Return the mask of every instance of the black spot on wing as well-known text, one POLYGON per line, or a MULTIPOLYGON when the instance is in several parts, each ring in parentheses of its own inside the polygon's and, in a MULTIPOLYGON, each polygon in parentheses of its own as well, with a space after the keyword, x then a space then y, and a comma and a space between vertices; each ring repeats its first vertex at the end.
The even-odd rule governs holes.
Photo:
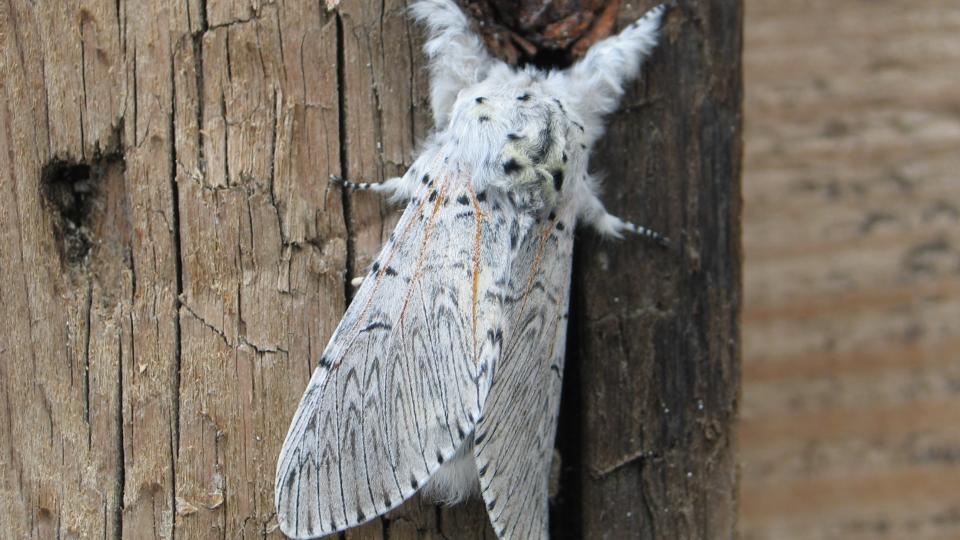
POLYGON ((398 275, 397 271, 391 266, 387 266, 385 270, 385 274, 392 277, 398 275))
POLYGON ((422 184, 426 184, 430 181, 430 177, 429 174, 424 174, 421 180, 422 184))
POLYGON ((490 121, 490 117, 486 115, 482 115, 478 117, 478 121, 482 123, 490 121))
POLYGON ((524 93, 517 97, 517 100, 523 102, 528 101, 531 97, 532 96, 528 93, 524 93))
POLYGON ((503 167, 504 173, 511 174, 517 171, 519 171, 522 167, 516 160, 511 158, 504 162, 503 167))
POLYGON ((360 332, 362 333, 369 332, 380 329, 387 330, 391 330, 393 325, 383 322, 378 321, 370 324, 364 328, 360 332))
POLYGON ((485 202, 487 198, 487 196, 486 191, 481 191, 477 194, 477 198, 478 202, 485 202))
POLYGON ((467 205, 469 204, 469 200, 467 196, 465 195, 461 195, 457 198, 457 202, 462 205, 467 205))
POLYGON ((286 479, 285 485, 287 490, 292 490, 296 477, 295 470, 291 469, 286 479))
POLYGON ((475 102, 479 104, 483 104, 487 98, 480 96, 475 98, 475 102))

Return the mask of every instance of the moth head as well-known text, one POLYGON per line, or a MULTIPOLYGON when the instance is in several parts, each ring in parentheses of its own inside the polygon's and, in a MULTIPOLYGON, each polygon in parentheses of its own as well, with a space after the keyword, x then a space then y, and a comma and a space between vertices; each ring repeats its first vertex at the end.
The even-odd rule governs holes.
POLYGON ((453 106, 449 127, 461 140, 476 141, 478 146, 493 150, 487 159, 494 173, 522 193, 526 189, 538 193, 544 200, 530 202, 531 206, 551 206, 567 187, 585 175, 590 142, 583 119, 571 106, 562 92, 557 92, 547 73, 533 69, 515 70, 505 68, 492 73, 487 79, 460 91, 453 106))
POLYGON ((641 63, 655 45, 665 5, 658 6, 619 33, 592 46, 581 60, 568 69, 556 71, 542 70, 535 67, 514 68, 494 58, 486 51, 480 38, 471 31, 467 18, 452 0, 419 0, 412 5, 413 14, 428 27, 429 38, 425 46, 431 69, 431 106, 443 139, 456 145, 456 154, 462 162, 470 163, 475 174, 485 171, 495 180, 500 178, 514 190, 526 190, 528 186, 539 186, 548 206, 565 186, 588 177, 586 169, 590 149, 603 133, 605 117, 616 109, 627 85, 638 75, 641 63))
POLYGON ((547 70, 534 67, 514 68, 492 57, 484 48, 481 40, 470 29, 466 18, 452 0, 419 0, 414 5, 414 14, 429 26, 432 35, 425 48, 431 59, 431 101, 440 129, 452 121, 457 112, 473 106, 468 101, 480 97, 489 98, 491 105, 498 108, 501 115, 510 115, 513 107, 520 122, 529 120, 523 113, 524 109, 546 108, 551 103, 561 103, 565 110, 559 114, 580 125, 582 143, 589 147, 602 135, 606 116, 616 110, 627 87, 638 76, 642 62, 650 53, 658 40, 661 20, 667 8, 666 3, 655 7, 615 35, 594 44, 578 62, 564 70, 547 70), (510 102, 526 92, 532 98, 520 107, 510 102))

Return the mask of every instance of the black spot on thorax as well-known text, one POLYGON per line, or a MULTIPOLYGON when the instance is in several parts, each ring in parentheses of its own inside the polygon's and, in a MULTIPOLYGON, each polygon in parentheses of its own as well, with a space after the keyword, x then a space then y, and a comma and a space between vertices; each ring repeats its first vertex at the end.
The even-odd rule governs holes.
POLYGON ((511 174, 517 171, 519 171, 522 167, 516 160, 512 158, 503 163, 503 169, 505 174, 511 174))
POLYGON ((556 191, 561 191, 563 186, 564 178, 564 174, 562 170, 555 170, 552 174, 553 181, 554 187, 556 191))

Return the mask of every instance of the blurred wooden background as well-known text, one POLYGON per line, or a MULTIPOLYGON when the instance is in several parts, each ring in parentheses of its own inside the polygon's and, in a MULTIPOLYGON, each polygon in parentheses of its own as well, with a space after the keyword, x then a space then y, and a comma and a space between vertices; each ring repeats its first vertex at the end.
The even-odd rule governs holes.
POLYGON ((740 434, 741 488, 741 536, 745 539, 915 539, 960 537, 960 198, 960 1, 746 1, 745 29, 745 160, 744 193, 745 307, 743 318, 743 395, 740 434))

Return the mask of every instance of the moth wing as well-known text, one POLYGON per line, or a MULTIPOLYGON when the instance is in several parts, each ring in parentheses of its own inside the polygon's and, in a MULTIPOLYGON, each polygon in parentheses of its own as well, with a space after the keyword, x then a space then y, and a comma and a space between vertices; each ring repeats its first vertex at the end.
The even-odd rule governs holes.
POLYGON ((491 273, 478 271, 506 264, 506 253, 498 252, 505 230, 477 216, 478 198, 465 176, 438 170, 431 181, 423 180, 393 233, 345 314, 310 381, 290 427, 278 460, 275 494, 278 521, 284 534, 297 538, 313 537, 336 532, 383 514, 412 496, 473 431, 487 393, 493 360, 499 355, 500 343, 488 337, 491 324, 501 319, 498 304, 478 297, 491 273))
POLYGON ((500 358, 496 366, 481 420, 477 424, 474 452, 482 493, 493 528, 501 539, 548 538, 548 488, 561 391, 572 259, 574 212, 568 209, 556 221, 548 221, 533 228, 520 243, 513 265, 514 271, 509 283, 511 294, 506 296, 504 315, 504 339, 500 358))

